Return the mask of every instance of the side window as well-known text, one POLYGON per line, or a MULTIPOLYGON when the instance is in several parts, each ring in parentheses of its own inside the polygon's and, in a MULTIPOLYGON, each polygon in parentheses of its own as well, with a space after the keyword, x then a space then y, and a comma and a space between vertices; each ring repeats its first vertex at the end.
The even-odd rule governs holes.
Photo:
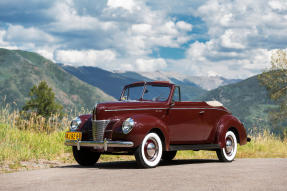
POLYGON ((177 102, 181 101, 180 98, 180 91, 179 87, 175 87, 173 96, 172 100, 175 102, 177 102))

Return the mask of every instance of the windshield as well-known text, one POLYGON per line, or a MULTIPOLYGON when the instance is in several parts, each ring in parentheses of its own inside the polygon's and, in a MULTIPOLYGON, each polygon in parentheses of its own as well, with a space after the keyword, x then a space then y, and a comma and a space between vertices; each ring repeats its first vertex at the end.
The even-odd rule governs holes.
POLYGON ((121 98, 121 100, 134 101, 136 100, 141 101, 166 101, 168 98, 170 92, 170 88, 169 86, 155 85, 149 85, 149 84, 145 86, 144 85, 134 86, 127 87, 124 92, 121 98))

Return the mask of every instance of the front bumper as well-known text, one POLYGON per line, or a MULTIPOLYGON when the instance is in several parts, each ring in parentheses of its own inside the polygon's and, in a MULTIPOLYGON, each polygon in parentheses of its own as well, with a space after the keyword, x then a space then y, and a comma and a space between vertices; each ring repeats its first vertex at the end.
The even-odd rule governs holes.
POLYGON ((134 146, 134 143, 129 141, 110 141, 106 139, 103 140, 105 141, 85 141, 71 140, 67 140, 65 141, 65 145, 70 146, 77 146, 77 149, 80 150, 80 147, 93 147, 98 149, 102 149, 105 151, 107 151, 108 148, 130 148, 134 146))

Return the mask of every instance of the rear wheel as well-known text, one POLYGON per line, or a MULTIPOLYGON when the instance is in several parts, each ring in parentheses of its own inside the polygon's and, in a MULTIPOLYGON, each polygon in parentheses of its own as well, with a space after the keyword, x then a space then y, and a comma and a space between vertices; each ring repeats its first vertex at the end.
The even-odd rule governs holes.
POLYGON ((91 148, 80 147, 82 148, 79 150, 77 150, 77 147, 73 146, 73 154, 75 159, 78 163, 79 164, 83 166, 91 166, 95 164, 98 160, 99 159, 101 154, 97 152, 93 152, 89 149, 91 148))
POLYGON ((232 131, 228 131, 225 136, 225 142, 226 146, 223 148, 216 151, 217 153, 217 155, 220 161, 225 162, 232 162, 234 159, 236 155, 237 151, 237 139, 235 135, 232 131))
POLYGON ((164 151, 162 155, 162 160, 169 161, 173 160, 176 155, 177 151, 164 151))
POLYGON ((145 168, 149 168, 156 167, 159 163, 161 159, 162 155, 162 143, 160 137, 155 133, 150 133, 146 135, 141 144, 137 149, 134 155, 135 155, 136 161, 139 167, 145 168))

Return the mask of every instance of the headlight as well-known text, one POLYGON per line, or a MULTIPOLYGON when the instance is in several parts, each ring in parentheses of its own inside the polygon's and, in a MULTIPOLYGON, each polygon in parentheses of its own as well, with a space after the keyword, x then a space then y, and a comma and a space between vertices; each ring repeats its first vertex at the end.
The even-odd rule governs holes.
POLYGON ((127 134, 131 131, 135 124, 134 120, 132 118, 128 118, 123 122, 122 129, 123 133, 126 134, 127 134))
POLYGON ((81 123, 81 119, 78 117, 76 117, 76 118, 72 120, 70 127, 70 130, 74 130, 73 131, 77 130, 77 129, 81 123))

